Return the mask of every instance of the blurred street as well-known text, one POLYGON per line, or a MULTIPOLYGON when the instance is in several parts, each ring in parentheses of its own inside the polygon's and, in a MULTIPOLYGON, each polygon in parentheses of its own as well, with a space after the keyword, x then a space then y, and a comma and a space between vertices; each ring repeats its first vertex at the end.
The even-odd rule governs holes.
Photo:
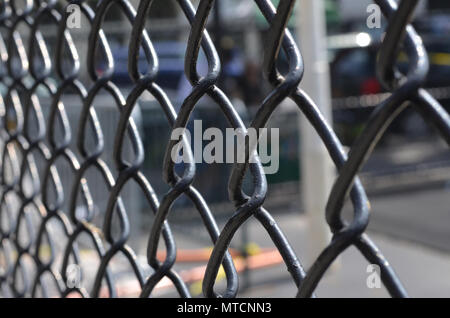
MULTIPOLYGON (((412 193, 402 193, 389 196, 377 196, 371 199, 372 213, 368 233, 394 268, 411 297, 448 297, 450 293, 450 225, 450 214, 448 210, 450 203, 450 189, 429 190, 418 190, 412 193)), ((366 285, 368 263, 355 248, 351 247, 343 253, 321 281, 317 290, 317 297, 389 297, 385 289, 369 289, 366 285)), ((242 290, 241 297, 293 297, 296 293, 296 288, 284 265, 284 263, 277 266, 253 270, 248 278, 250 282, 249 288, 242 290)), ((311 260, 307 260, 308 248, 314 244, 309 241, 307 220, 304 215, 288 213, 275 215, 275 219, 288 238, 302 264, 309 264, 311 260)), ((273 247, 269 237, 256 220, 250 220, 248 224, 248 233, 252 243, 256 243, 260 248, 273 247)), ((179 250, 200 246, 195 235, 183 235, 173 227, 179 250)), ((198 266, 203 264, 178 264, 175 268, 184 269, 198 266)), ((161 296, 173 295, 168 288, 161 296)), ((241 273, 240 284, 244 284, 246 278, 241 273)), ((192 285, 195 291, 199 287, 198 283, 192 285)), ((217 286, 224 286, 223 278, 217 286)), ((235 238, 239 238, 238 232, 235 238)))
MULTIPOLYGON (((368 233, 394 268, 412 297, 448 297, 450 293, 450 216, 448 208, 450 204, 450 190, 442 189, 438 191, 433 190, 419 191, 413 194, 400 194, 372 199, 372 216, 368 233)), ((366 285, 367 274, 366 269, 368 263, 355 248, 351 247, 339 258, 336 266, 329 270, 317 289, 317 295, 321 297, 387 297, 388 295, 384 288, 378 289, 369 289, 366 285)), ((296 292, 296 288, 286 271, 284 264, 273 268, 255 271, 250 278, 253 285, 241 295, 244 297, 292 297, 296 292)), ((311 260, 304 259, 308 246, 312 245, 307 236, 308 226, 304 216, 288 214, 275 217, 287 236, 303 264, 308 264, 311 260)), ((249 231, 253 241, 263 246, 271 246, 261 226, 255 221, 251 221, 249 231)))

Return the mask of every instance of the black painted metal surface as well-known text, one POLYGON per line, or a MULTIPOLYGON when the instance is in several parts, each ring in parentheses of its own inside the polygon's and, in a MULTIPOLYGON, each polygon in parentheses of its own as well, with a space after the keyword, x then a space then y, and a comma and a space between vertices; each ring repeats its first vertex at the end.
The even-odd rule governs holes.
POLYGON ((266 179, 260 163, 235 164, 229 179, 229 198, 236 208, 220 231, 204 197, 191 185, 195 176, 195 164, 187 164, 181 174, 176 172, 170 154, 177 141, 160 141, 166 152, 163 175, 171 190, 164 194, 155 192, 146 176, 140 170, 144 156, 141 138, 131 115, 137 100, 146 91, 155 97, 172 128, 186 127, 198 100, 207 94, 221 110, 231 127, 247 129, 232 104, 216 84, 221 68, 217 52, 205 27, 214 5, 214 0, 201 0, 196 10, 189 0, 176 0, 191 25, 185 59, 185 73, 193 88, 177 113, 167 95, 154 81, 158 73, 158 59, 145 25, 152 4, 152 0, 141 0, 136 10, 127 0, 100 0, 95 8, 82 1, 63 1, 64 5, 77 4, 90 24, 88 44, 87 68, 92 85, 84 85, 80 79, 80 59, 66 24, 69 14, 53 0, 28 0, 25 7, 18 8, 15 0, 3 0, 0 9, 0 40, 1 84, 6 88, 0 97, 1 112, 1 221, 0 234, 2 255, 0 278, 0 287, 15 297, 49 295, 49 288, 54 288, 61 297, 74 293, 97 298, 105 287, 111 297, 117 296, 114 276, 109 268, 111 260, 119 253, 126 258, 141 288, 141 297, 151 297, 156 285, 164 278, 171 279, 181 297, 191 297, 187 285, 173 269, 177 251, 173 235, 167 219, 175 199, 184 196, 192 202, 202 219, 214 246, 203 280, 203 294, 208 297, 234 297, 239 295, 238 277, 231 255, 226 251, 233 237, 247 219, 256 218, 263 226, 279 251, 298 289, 298 297, 310 297, 330 264, 349 246, 354 245, 369 262, 380 266, 382 281, 392 296, 403 297, 407 294, 392 268, 365 232, 369 219, 369 203, 357 174, 388 125, 411 101, 423 116, 437 128, 446 141, 450 143, 450 118, 438 102, 422 88, 428 69, 428 59, 421 39, 410 24, 417 0, 402 0, 398 5, 392 0, 376 0, 389 23, 376 66, 380 81, 392 94, 376 108, 365 129, 347 156, 331 127, 323 118, 315 104, 299 87, 303 73, 302 55, 286 26, 296 0, 281 0, 276 9, 269 0, 254 0, 269 23, 264 55, 264 72, 273 89, 260 106, 251 123, 251 127, 264 127, 277 107, 286 98, 293 100, 321 137, 339 171, 327 204, 326 219, 334 235, 332 240, 307 272, 271 215, 263 206, 267 191, 266 179), (147 263, 155 270, 148 278, 142 272, 132 249, 127 245, 133 211, 127 211, 120 195, 125 185, 135 181, 156 216, 148 233, 147 263), (108 40, 102 28, 109 8, 113 4, 119 7, 132 25, 128 64, 129 74, 135 84, 127 96, 110 80, 114 66, 108 40), (91 290, 67 286, 67 268, 80 259, 77 241, 82 233, 90 238, 100 261, 91 290), (100 158, 105 148, 104 137, 93 102, 101 90, 107 92, 115 102, 120 117, 114 138, 114 163, 117 174, 100 158), (90 169, 97 169, 109 193, 102 229, 93 226, 94 204, 84 175, 90 169), (68 90, 78 95, 83 105, 79 122, 69 122, 62 99, 68 90), (61 264, 56 267, 54 243, 60 239, 49 230, 49 223, 59 224, 67 241, 61 264), (74 177, 71 193, 63 193, 56 161, 67 162, 74 177), (50 21, 58 31, 57 42, 51 45, 45 41, 40 29, 41 23, 50 21), (402 46, 409 59, 409 69, 406 75, 395 69, 396 54, 402 46), (221 264, 225 271, 227 287, 222 295, 213 289, 221 264), (341 216, 343 202, 348 195, 351 199, 354 211, 352 220, 346 223, 341 216), (51 100, 50 112, 44 115, 37 94, 37 89, 45 89, 51 100), (283 75, 278 72, 276 62, 281 49, 285 51, 289 64, 289 72, 283 75), (199 76, 196 66, 201 49, 209 62, 206 76, 199 76), (245 193, 242 189, 243 179, 248 170, 253 178, 253 192, 245 193), (137 67, 141 47, 148 62, 148 69, 143 75, 137 67), (109 62, 104 73, 97 72, 96 54, 100 54, 109 62), (159 241, 164 241, 167 257, 161 262, 156 258, 159 241), (29 273, 23 264, 25 258, 31 259, 35 268, 34 274, 29 273), (132 154, 124 154, 126 138, 131 145, 132 154), (72 125, 78 125, 78 135, 70 135, 72 125), (24 41, 21 30, 29 29, 28 41, 24 41), (42 247, 49 244, 48 256, 43 258, 42 247), (28 240, 20 240, 21 231, 28 231, 28 240), (84 205, 85 213, 77 213, 76 206, 84 205), (92 132, 89 144, 85 139, 88 129, 92 132), (77 146, 76 152, 68 147, 74 140, 77 146), (55 59, 49 59, 49 51, 57 54, 55 59), (45 164, 39 169, 37 160, 45 164), (38 225, 31 219, 37 216, 38 225))

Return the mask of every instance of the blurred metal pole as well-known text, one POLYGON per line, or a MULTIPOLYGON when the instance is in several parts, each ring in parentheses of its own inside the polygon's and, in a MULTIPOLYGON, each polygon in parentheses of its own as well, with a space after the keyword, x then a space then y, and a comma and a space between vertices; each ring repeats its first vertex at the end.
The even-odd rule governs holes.
MULTIPOLYGON (((319 136, 304 117, 300 115, 300 133, 301 189, 303 204, 309 220, 308 233, 310 240, 308 255, 308 263, 315 259, 322 249, 330 242, 331 234, 325 219, 325 206, 332 186, 334 170, 331 160, 319 136)), ((299 41, 305 62, 305 74, 300 86, 317 104, 322 113, 330 124, 332 123, 331 102, 329 67, 327 55, 325 8, 323 0, 300 0, 297 4, 297 22, 299 41)))
MULTIPOLYGON (((214 4, 213 11, 214 17, 213 24, 212 28, 213 40, 215 44, 219 58, 222 64, 222 68, 225 62, 224 60, 223 43, 223 39, 225 35, 222 18, 222 5, 223 3, 219 1, 215 1, 214 4)), ((221 72, 219 77, 217 81, 217 85, 222 88, 223 84, 223 72, 221 72)))

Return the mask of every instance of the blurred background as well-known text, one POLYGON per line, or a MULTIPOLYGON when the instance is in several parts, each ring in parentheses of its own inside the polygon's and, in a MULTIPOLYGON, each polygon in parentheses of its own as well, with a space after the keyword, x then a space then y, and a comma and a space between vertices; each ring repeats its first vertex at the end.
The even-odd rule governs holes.
MULTIPOLYGON (((372 212, 369 233, 392 264, 412 296, 450 296, 450 154, 448 147, 431 126, 411 107, 394 121, 361 172, 360 176, 371 201, 372 212)), ((339 138, 346 147, 350 147, 365 125, 375 106, 388 96, 376 77, 376 55, 382 39, 386 22, 383 18, 381 28, 370 29, 367 25, 367 6, 373 2, 364 0, 323 0, 326 34, 332 124, 339 138)), ((224 90, 247 125, 271 88, 262 75, 262 60, 268 24, 253 1, 221 0, 216 2, 207 27, 222 60, 222 71, 218 86, 224 90)), ((311 239, 309 223, 302 193, 302 131, 299 110, 287 99, 272 116, 269 126, 280 128, 280 168, 277 174, 268 175, 269 193, 265 205, 285 232, 303 264, 309 266, 314 254, 322 248, 311 239)), ((289 297, 295 295, 296 288, 262 226, 251 219, 237 234, 231 245, 241 263, 241 296, 266 297, 289 297)), ((190 26, 175 1, 154 1, 146 26, 159 58, 160 67, 156 82, 164 89, 177 110, 191 89, 184 72, 184 58, 190 26)), ((431 66, 426 86, 429 91, 446 109, 450 111, 450 2, 445 0, 420 1, 414 24, 428 51, 431 66)), ((201 281, 196 273, 201 272, 212 244, 195 209, 189 201, 181 196, 168 216, 179 248, 178 261, 175 268, 184 274, 194 295, 201 295, 201 281)), ((142 170, 160 198, 168 189, 162 178, 162 163, 170 128, 160 107, 150 94, 143 94, 133 114, 145 147, 146 156, 142 170)), ((338 260, 325 276, 317 291, 318 296, 359 297, 387 297, 384 289, 371 289, 366 286, 367 262, 351 247, 338 260)), ((209 165, 199 163, 194 184, 206 199, 221 228, 235 210, 228 198, 227 187, 231 166, 226 164, 209 165)), ((112 6, 103 25, 114 57, 115 68, 113 81, 126 97, 133 85, 128 73, 128 47, 131 31, 130 24, 118 7, 112 6)), ((145 249, 152 220, 149 208, 137 186, 131 184, 126 186, 123 195, 132 226, 131 246, 136 250, 145 268, 145 249)), ((106 140, 105 151, 102 156, 111 168, 115 166, 111 159, 115 132, 119 116, 111 96, 105 92, 97 96, 94 102, 106 140)), ((228 125, 219 108, 207 98, 201 98, 191 119, 202 119, 204 129, 213 126, 224 130, 228 125)), ((81 79, 88 88, 91 83, 85 68, 89 24, 83 17, 82 28, 70 30, 80 56, 82 68, 81 79)), ((98 211, 98 226, 102 226, 102 212, 106 206, 107 190, 93 170, 87 177, 98 211)), ((77 122, 81 103, 78 97, 65 94, 63 100, 71 122, 77 122)), ((300 43, 298 7, 287 25, 300 43)), ((57 163, 67 192, 73 177, 63 163, 57 163)), ((160 296, 174 296, 173 287, 163 286, 157 290, 160 296)), ((397 66, 401 69, 408 67, 405 55, 400 53, 397 66)), ((50 25, 45 35, 50 44, 57 31, 50 25)), ((198 71, 205 73, 207 60, 201 54, 198 71)), ((277 64, 282 71, 287 67, 286 58, 282 53, 277 64)), ((100 56, 96 64, 99 72, 105 67, 100 56)), ((145 68, 147 62, 142 54, 141 68, 145 68)), ((74 137, 78 128, 73 125, 74 137)), ((123 274, 125 283, 127 275, 124 269, 123 274)), ((138 1, 129 1, 137 7, 138 1)), ((223 287, 223 277, 218 284, 223 287)))

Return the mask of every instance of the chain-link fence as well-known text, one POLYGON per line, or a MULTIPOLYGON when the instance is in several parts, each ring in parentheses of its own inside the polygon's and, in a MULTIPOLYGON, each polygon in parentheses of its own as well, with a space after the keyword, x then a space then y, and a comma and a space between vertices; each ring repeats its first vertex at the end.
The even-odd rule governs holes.
POLYGON ((369 219, 370 204, 357 174, 389 124, 409 105, 436 127, 446 141, 450 142, 450 117, 438 102, 422 87, 427 75, 429 64, 422 41, 410 23, 418 0, 375 0, 389 22, 378 56, 376 68, 380 81, 389 92, 380 102, 347 155, 329 123, 325 121, 313 101, 299 88, 304 68, 301 54, 287 26, 295 0, 281 0, 276 8, 269 0, 254 0, 267 22, 263 67, 267 82, 272 88, 247 125, 218 83, 221 67, 219 55, 206 29, 214 4, 214 0, 200 0, 197 8, 188 0, 173 1, 182 11, 191 26, 185 54, 185 74, 191 85, 191 90, 178 109, 162 88, 154 82, 158 75, 158 55, 149 36, 153 24, 147 23, 153 0, 141 0, 133 5, 127 0, 101 0, 96 3, 85 1, 28 0, 24 1, 3 0, 0 6, 1 125, 0 282, 2 296, 31 296, 121 296, 117 288, 121 273, 113 267, 114 260, 119 258, 137 282, 140 297, 150 297, 161 284, 173 285, 180 296, 191 297, 185 277, 176 272, 177 250, 169 219, 176 201, 187 201, 201 219, 213 245, 205 270, 201 274, 203 294, 207 297, 234 297, 239 295, 236 252, 229 248, 233 237, 250 217, 257 219, 270 237, 298 289, 298 297, 310 297, 332 262, 348 247, 355 246, 370 263, 380 266, 382 282, 392 296, 403 297, 408 295, 390 265, 365 232, 369 219), (229 170, 228 194, 231 211, 227 214, 225 226, 220 230, 208 203, 210 199, 192 186, 196 173, 196 164, 175 165, 170 156, 179 141, 159 138, 156 149, 150 151, 143 145, 135 114, 143 94, 150 94, 167 123, 167 130, 188 127, 200 99, 207 96, 210 102, 224 117, 215 126, 245 129, 266 127, 272 114, 285 99, 292 99, 320 136, 339 172, 331 192, 325 212, 327 222, 333 234, 332 240, 307 271, 270 213, 263 207, 268 187, 261 163, 236 163, 229 170), (111 6, 117 6, 132 26, 128 50, 128 72, 133 86, 125 91, 113 83, 114 62, 105 25, 111 6), (154 215, 147 228, 146 260, 138 259, 129 245, 132 223, 151 216, 138 213, 135 203, 144 197, 146 210, 154 215), (152 188, 153 180, 141 170, 145 158, 152 157, 152 151, 165 155, 161 167, 167 191, 159 193, 152 188), (78 9, 88 25, 87 56, 81 56, 72 38, 70 26, 73 10, 78 9), (400 49, 409 57, 407 73, 397 70, 396 61, 400 49), (353 217, 346 221, 341 214, 344 201, 348 196, 353 204, 353 217), (289 64, 287 72, 280 72, 276 66, 282 49, 289 64), (205 56, 208 68, 204 75, 197 70, 200 52, 205 56), (95 106, 100 95, 112 107, 106 113, 95 106), (227 284, 220 292, 215 289, 216 278, 223 275, 227 284), (81 264, 86 253, 94 256, 98 263, 81 264), (47 41, 44 28, 56 32, 53 40, 47 41), (77 284, 82 276, 90 281, 90 287, 77 284), (87 78, 81 75, 80 69, 87 69, 87 78), (113 129, 104 130, 104 121, 113 129), (139 64, 145 59, 145 72, 139 64))

